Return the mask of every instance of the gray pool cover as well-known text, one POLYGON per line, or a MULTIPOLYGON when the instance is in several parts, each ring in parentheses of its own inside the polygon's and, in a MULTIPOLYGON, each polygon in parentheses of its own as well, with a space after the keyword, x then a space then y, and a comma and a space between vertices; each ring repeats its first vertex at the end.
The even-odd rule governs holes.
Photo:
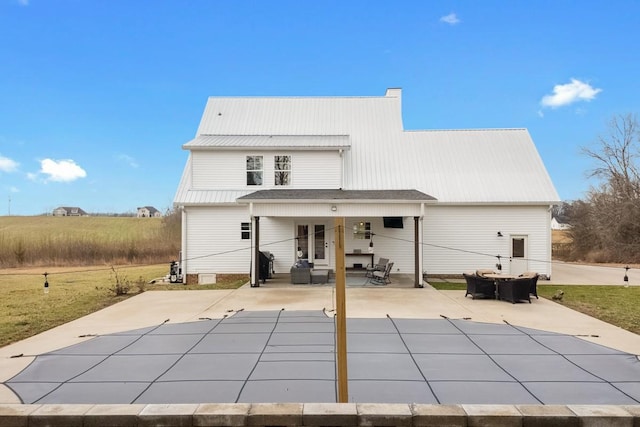
MULTIPOLYGON (((336 402, 336 377, 334 319, 321 311, 242 311, 226 318, 178 324, 167 323, 154 327, 96 337, 82 343, 39 356, 23 371, 5 383, 26 403, 187 403, 210 402, 336 402)), ((640 404, 640 362, 636 356, 584 341, 576 337, 502 324, 479 323, 466 320, 440 319, 433 320, 384 318, 347 320, 348 346, 349 402, 521 404, 640 404)))

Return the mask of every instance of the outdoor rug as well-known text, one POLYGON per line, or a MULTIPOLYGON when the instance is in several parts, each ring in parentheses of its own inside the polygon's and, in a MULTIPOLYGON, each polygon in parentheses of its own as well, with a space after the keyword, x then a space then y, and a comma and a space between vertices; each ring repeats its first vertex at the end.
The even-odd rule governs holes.
MULTIPOLYGON (((205 319, 195 322, 175 324, 165 323, 154 327, 95 337, 82 343, 37 356, 27 368, 5 383, 26 403, 88 403, 99 404, 237 402, 337 402, 334 314, 321 311, 241 311, 222 319, 205 319)), ((477 404, 640 404, 640 362, 636 356, 585 341, 577 337, 503 324, 493 324, 454 319, 400 319, 388 318, 348 319, 348 393, 350 402, 477 404)))

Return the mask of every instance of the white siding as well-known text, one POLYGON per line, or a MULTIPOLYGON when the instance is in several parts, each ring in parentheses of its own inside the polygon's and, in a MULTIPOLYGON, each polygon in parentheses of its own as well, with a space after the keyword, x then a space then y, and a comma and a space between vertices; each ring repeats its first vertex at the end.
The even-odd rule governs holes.
POLYGON ((275 150, 266 152, 236 151, 192 151, 192 160, 193 176, 191 188, 195 190, 207 190, 218 189, 222 190, 237 189, 246 189, 254 191, 271 188, 301 188, 332 189, 341 188, 341 171, 342 159, 337 151, 300 151, 296 152, 275 150), (274 186, 274 159, 275 155, 286 155, 291 156, 292 168, 292 176, 291 185, 286 187, 274 186), (246 186, 246 155, 263 155, 263 186, 246 186))
POLYGON ((502 255, 503 272, 509 273, 509 259, 511 247, 510 235, 521 235, 528 236, 528 270, 551 276, 549 230, 550 214, 548 208, 543 206, 491 206, 487 207, 443 206, 429 206, 426 211, 424 221, 424 269, 431 274, 457 274, 478 269, 496 269, 497 255, 502 255), (504 237, 496 236, 499 230, 504 237))
MULTIPOLYGON (((189 207, 187 211, 187 240, 186 261, 187 274, 210 273, 237 273, 248 274, 250 270, 251 250, 251 240, 241 240, 241 222, 250 222, 247 207, 213 207, 209 208, 189 207)), ((260 250, 271 252, 275 257, 274 268, 277 273, 288 273, 295 260, 294 228, 292 219, 282 218, 260 218, 260 250)))
MULTIPOLYGON (((412 274, 414 270, 414 219, 411 217, 404 217, 404 228, 400 229, 384 228, 382 218, 365 218, 345 218, 345 225, 346 230, 345 243, 345 251, 349 253, 353 252, 353 249, 360 249, 364 254, 368 254, 368 249, 370 240, 366 239, 356 239, 353 234, 352 228, 355 223, 362 221, 371 223, 371 230, 374 234, 373 239, 374 247, 373 245, 374 263, 381 257, 387 258, 394 264, 392 273, 412 274)), ((345 262, 350 263, 354 261, 350 256, 345 262)), ((360 258, 359 260, 354 262, 361 262, 360 258)))
POLYGON ((223 189, 225 190, 246 188, 246 153, 233 152, 229 151, 214 152, 208 151, 195 151, 191 153, 192 159, 192 184, 191 188, 196 190, 203 189, 223 189))
POLYGON ((295 230, 293 220, 288 218, 272 218, 264 217, 260 219, 260 250, 271 252, 274 256, 274 269, 276 273, 289 273, 289 269, 295 263, 295 230))
POLYGON ((250 222, 247 207, 191 207, 185 208, 187 215, 186 227, 187 231, 186 244, 187 274, 204 273, 249 273, 250 267, 250 256, 251 240, 241 240, 241 222, 250 222))

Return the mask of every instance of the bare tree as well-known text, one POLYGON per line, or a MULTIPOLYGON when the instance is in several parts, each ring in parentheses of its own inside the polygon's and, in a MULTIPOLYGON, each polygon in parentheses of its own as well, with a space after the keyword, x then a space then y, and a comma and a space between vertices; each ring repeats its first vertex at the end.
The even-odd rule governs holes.
POLYGON ((614 116, 609 123, 609 132, 605 135, 598 135, 594 148, 583 148, 583 153, 595 160, 596 164, 595 168, 589 172, 589 176, 599 178, 607 191, 616 196, 629 200, 634 200, 640 198, 640 126, 636 114, 630 114, 614 116))
POLYGON ((595 166, 587 175, 599 179, 599 185, 590 189, 585 202, 573 203, 570 210, 570 222, 574 228, 573 232, 575 255, 595 261, 614 262, 637 262, 640 257, 640 195, 640 124, 635 114, 614 116, 609 123, 608 134, 599 135, 591 147, 582 149, 583 153, 595 161, 595 166))

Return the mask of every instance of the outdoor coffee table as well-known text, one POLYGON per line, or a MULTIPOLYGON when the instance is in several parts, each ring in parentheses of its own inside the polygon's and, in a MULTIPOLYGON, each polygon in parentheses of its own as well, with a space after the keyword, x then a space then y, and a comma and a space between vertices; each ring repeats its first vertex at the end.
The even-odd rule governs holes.
POLYGON ((328 282, 329 274, 329 270, 319 269, 321 270, 313 269, 311 272, 311 283, 314 284, 324 284, 328 282))

